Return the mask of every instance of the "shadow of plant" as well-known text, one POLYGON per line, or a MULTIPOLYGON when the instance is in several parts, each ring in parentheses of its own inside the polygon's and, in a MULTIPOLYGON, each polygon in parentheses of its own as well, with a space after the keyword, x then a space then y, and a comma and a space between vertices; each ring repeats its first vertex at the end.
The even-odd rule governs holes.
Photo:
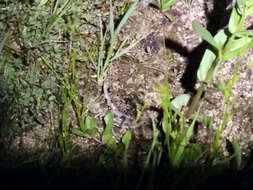
MULTIPOLYGON (((205 50, 207 47, 207 43, 204 41, 191 51, 189 51, 185 48, 181 46, 178 42, 169 39, 165 39, 165 46, 168 48, 173 50, 183 56, 187 58, 187 66, 182 78, 180 80, 183 88, 188 92, 195 93, 195 91, 194 87, 196 83, 197 79, 197 71, 201 60, 205 50)), ((222 1, 218 0, 212 0, 213 2, 213 9, 210 13, 208 10, 208 4, 209 3, 205 2, 205 12, 207 19, 207 30, 211 32, 212 35, 216 34, 218 30, 225 27, 229 20, 230 12, 231 14, 232 9, 225 10, 230 3, 231 5, 231 0, 222 1)))

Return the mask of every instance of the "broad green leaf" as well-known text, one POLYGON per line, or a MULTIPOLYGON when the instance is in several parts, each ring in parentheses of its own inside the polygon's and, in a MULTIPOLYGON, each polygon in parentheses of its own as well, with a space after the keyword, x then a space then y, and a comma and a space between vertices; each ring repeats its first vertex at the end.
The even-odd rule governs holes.
POLYGON ((209 70, 214 62, 216 58, 216 55, 209 49, 208 48, 205 52, 200 64, 200 65, 197 72, 198 79, 201 81, 205 81, 209 70))
POLYGON ((250 43, 250 39, 246 37, 245 37, 243 38, 242 38, 234 40, 229 41, 227 45, 225 46, 224 51, 226 52, 230 52, 235 51, 241 48, 249 43, 250 43))
POLYGON ((116 142, 112 136, 111 135, 111 131, 114 123, 113 116, 111 113, 108 113, 105 117, 104 119, 106 124, 106 127, 102 135, 103 142, 110 148, 114 150, 115 150, 116 146, 116 142))
POLYGON ((106 124, 106 128, 108 131, 112 131, 111 130, 114 124, 114 119, 112 113, 108 113, 105 117, 104 119, 106 124))
POLYGON ((227 41, 229 36, 227 35, 226 30, 223 29, 221 30, 214 36, 214 40, 215 40, 219 47, 219 49, 221 49, 227 41))
POLYGON ((223 61, 227 61, 233 59, 233 58, 238 56, 240 52, 240 50, 238 51, 230 51, 223 54, 222 59, 223 61))
POLYGON ((182 108, 182 107, 187 105, 190 99, 190 95, 188 94, 182 94, 180 95, 179 95, 174 99, 171 101, 172 109, 176 112, 180 112, 182 108))
POLYGON ((249 38, 245 37, 247 38, 242 38, 234 40, 232 40, 226 44, 225 49, 224 48, 222 60, 226 61, 227 60, 231 59, 237 56, 237 57, 241 57, 242 55, 246 53, 246 52, 251 46, 251 42, 252 44, 251 38, 249 38))
POLYGON ((214 47, 218 49, 219 48, 216 42, 210 32, 203 27, 199 22, 195 21, 193 21, 192 24, 194 31, 199 35, 210 44, 214 47))
MULTIPOLYGON (((253 4, 247 11, 246 16, 253 14, 253 4)), ((252 2, 253 2, 253 1, 252 0, 252 2)))
POLYGON ((237 10, 240 15, 243 15, 245 11, 245 0, 237 0, 236 2, 236 6, 237 10))
POLYGON ((89 116, 87 116, 85 120, 85 121, 84 125, 83 122, 80 122, 80 125, 82 126, 80 126, 83 133, 89 135, 93 133, 96 129, 96 122, 94 118, 89 116))
POLYGON ((131 132, 129 131, 125 134, 124 135, 122 138, 122 143, 126 146, 124 147, 128 148, 131 140, 131 132))
POLYGON ((235 33, 239 30, 240 30, 240 21, 241 17, 237 12, 235 8, 234 8, 230 17, 229 24, 228 23, 228 28, 230 32, 230 33, 234 34, 235 33))
POLYGON ((85 137, 88 135, 85 135, 82 131, 77 129, 73 129, 72 132, 73 134, 78 136, 85 137))

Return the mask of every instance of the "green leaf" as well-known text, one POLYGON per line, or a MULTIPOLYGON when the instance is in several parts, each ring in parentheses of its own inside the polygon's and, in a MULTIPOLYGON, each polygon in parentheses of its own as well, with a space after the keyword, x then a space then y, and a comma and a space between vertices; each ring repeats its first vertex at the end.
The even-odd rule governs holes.
POLYGON ((223 29, 221 30, 214 36, 214 40, 215 40, 219 47, 220 50, 223 46, 224 46, 227 41, 229 36, 228 35, 226 30, 223 29))
POLYGON ((164 15, 170 20, 168 21, 172 21, 173 20, 172 16, 168 13, 164 13, 164 15))
POLYGON ((112 113, 108 113, 105 117, 104 119, 106 124, 106 128, 108 131, 112 131, 111 130, 114 124, 114 119, 112 113))
POLYGON ((226 61, 227 60, 231 59, 237 56, 237 57, 241 57, 244 53, 245 54, 248 49, 249 49, 252 42, 252 39, 247 37, 241 37, 243 38, 235 39, 237 40, 232 39, 228 42, 224 49, 223 54, 222 60, 226 61))
POLYGON ((113 13, 112 0, 110 0, 110 19, 109 24, 110 36, 111 34, 110 39, 113 40, 114 36, 113 38, 114 34, 114 18, 113 13))
POLYGON ((53 14, 49 19, 46 26, 46 30, 45 31, 47 32, 51 30, 54 25, 55 25, 57 21, 68 9, 73 1, 71 0, 66 0, 62 6, 58 11, 56 8, 53 14))
POLYGON ((245 0, 237 0, 236 3, 236 8, 239 14, 242 15, 244 14, 245 10, 245 0))
POLYGON ((193 144, 191 145, 185 149, 184 156, 184 163, 186 167, 197 166, 196 163, 197 165, 197 163, 201 158, 204 154, 200 145, 198 144, 193 144))
POLYGON ((253 14, 253 4, 252 6, 248 8, 246 15, 247 16, 253 14))
POLYGON ((240 148, 238 143, 235 139, 234 141, 233 139, 232 144, 234 151, 236 161, 237 165, 238 170, 241 166, 242 157, 240 148))
POLYGON ((215 52, 214 54, 210 49, 207 49, 205 52, 200 64, 200 65, 197 72, 198 79, 201 81, 205 81, 209 70, 214 62, 216 58, 215 52))
POLYGON ((77 129, 73 129, 72 132, 73 134, 78 136, 85 137, 88 135, 85 135, 82 131, 77 129))
POLYGON ((190 95, 188 94, 182 94, 180 95, 179 95, 174 99, 171 101, 172 109, 176 112, 180 112, 182 108, 182 107, 187 105, 190 99, 190 95))
POLYGON ((234 39, 228 42, 229 43, 225 46, 224 51, 226 52, 230 52, 235 51, 250 43, 251 40, 247 37, 243 37, 245 38, 234 39))
POLYGON ((203 27, 199 22, 195 21, 193 21, 192 24, 194 31, 199 35, 210 44, 214 47, 218 49, 219 49, 219 48, 216 42, 210 32, 203 27))
POLYGON ((197 119, 200 123, 201 122, 210 129, 212 128, 213 120, 213 118, 209 116, 203 115, 199 115, 197 119))
POLYGON ((116 33, 117 35, 123 26, 125 24, 132 13, 136 8, 138 3, 138 1, 136 1, 132 4, 131 5, 121 20, 115 31, 116 33))
POLYGON ((94 118, 89 116, 87 116, 85 120, 85 123, 81 122, 80 121, 80 126, 83 133, 87 135, 89 135, 93 133, 96 129, 96 122, 94 118))
POLYGON ((122 138, 122 143, 125 145, 126 149, 128 148, 131 140, 131 132, 129 131, 125 134, 124 135, 122 138))
POLYGON ((114 123, 113 116, 111 113, 108 113, 105 117, 104 119, 106 124, 106 127, 102 135, 103 142, 110 148, 113 150, 115 150, 117 146, 116 147, 116 142, 112 136, 110 135, 112 134, 110 134, 114 123))
POLYGON ((228 26, 229 32, 233 34, 240 30, 240 26, 241 28, 240 23, 241 17, 237 12, 235 8, 234 8, 230 17, 229 23, 228 26))
POLYGON ((183 155, 185 148, 189 141, 193 133, 193 128, 194 130, 195 123, 199 114, 200 108, 199 108, 197 113, 194 118, 194 119, 191 124, 187 129, 185 134, 183 138, 178 146, 177 150, 174 157, 173 156, 172 165, 173 167, 177 168, 179 167, 181 162, 183 158, 183 155))

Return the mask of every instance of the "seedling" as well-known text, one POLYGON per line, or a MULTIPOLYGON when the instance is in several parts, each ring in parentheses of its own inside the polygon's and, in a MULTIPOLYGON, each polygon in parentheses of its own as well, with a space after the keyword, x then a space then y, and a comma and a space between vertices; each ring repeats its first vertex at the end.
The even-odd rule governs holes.
POLYGON ((168 12, 170 9, 172 5, 176 4, 179 0, 157 0, 157 4, 154 5, 153 3, 153 5, 158 9, 171 21, 174 19, 172 17, 168 12))
POLYGON ((106 145, 106 149, 104 153, 99 157, 99 163, 102 164, 102 165, 110 168, 110 165, 113 167, 115 167, 115 165, 111 165, 114 162, 118 162, 119 157, 123 152, 122 162, 121 162, 124 169, 128 170, 128 161, 127 157, 129 145, 130 145, 131 137, 131 132, 129 131, 122 136, 121 142, 117 142, 111 134, 112 129, 114 124, 114 119, 112 114, 110 113, 108 113, 104 118, 104 119, 106 126, 103 133, 102 134, 102 139, 104 144, 106 145))
POLYGON ((131 4, 129 8, 121 20, 116 28, 115 27, 113 12, 112 1, 110 0, 110 17, 109 26, 110 40, 108 49, 106 49, 106 41, 108 29, 107 28, 105 34, 103 34, 103 30, 101 18, 99 18, 100 22, 100 46, 97 58, 95 60, 92 56, 87 47, 86 46, 86 51, 89 59, 92 64, 93 68, 96 72, 96 75, 93 77, 96 77, 100 86, 102 85, 108 71, 113 61, 117 59, 121 56, 126 53, 132 48, 140 41, 145 37, 139 38, 136 42, 132 44, 127 47, 123 48, 126 44, 126 40, 122 42, 118 49, 115 52, 114 48, 117 43, 117 37, 121 29, 125 24, 131 15, 132 13, 136 8, 138 4, 138 1, 136 1, 132 4, 131 4))
MULTIPOLYGON (((54 7, 53 14, 49 19, 46 26, 45 33, 50 31, 57 22, 61 16, 65 14, 68 9, 69 9, 71 4, 74 1, 70 0, 65 0, 63 4, 59 9, 58 6, 60 0, 56 0, 55 6, 54 7)), ((41 3, 42 5, 48 2, 46 1, 41 1, 41 3)))
POLYGON ((236 7, 234 8, 230 17, 229 23, 228 27, 225 28, 220 31, 213 37, 210 32, 205 29, 201 24, 196 21, 193 22, 193 27, 196 33, 199 35, 210 44, 205 52, 200 64, 197 74, 198 78, 202 83, 198 90, 186 115, 188 119, 192 113, 195 109, 204 90, 204 83, 212 83, 214 77, 219 67, 223 61, 231 60, 236 57, 239 59, 247 52, 247 50, 253 47, 253 30, 248 30, 243 27, 246 16, 253 14, 253 1, 245 0, 238 0, 236 3, 236 7))
MULTIPOLYGON (((186 114, 186 118, 190 117, 192 113, 195 109, 204 90, 206 83, 213 84, 213 79, 219 67, 222 66, 222 62, 230 60, 236 58, 237 62, 232 79, 225 81, 222 74, 222 83, 213 85, 217 87, 223 92, 225 103, 222 111, 222 121, 217 130, 215 134, 214 139, 213 150, 211 158, 213 164, 214 164, 219 150, 219 142, 220 136, 225 127, 228 122, 232 117, 231 110, 231 105, 234 105, 229 102, 229 98, 232 93, 232 86, 237 82, 238 78, 237 74, 241 58, 249 49, 253 47, 253 30, 248 30, 244 27, 244 23, 245 19, 248 15, 253 14, 253 1, 247 0, 237 0, 236 5, 233 9, 229 22, 228 26, 220 31, 213 37, 201 24, 196 21, 193 22, 193 27, 195 31, 199 35, 210 44, 208 48, 205 52, 200 64, 197 74, 198 78, 201 82, 201 86, 199 87, 197 92, 193 99, 193 100, 187 113, 186 114)), ((237 164, 238 168, 240 164, 239 147, 234 140, 234 147, 236 154, 237 164)))

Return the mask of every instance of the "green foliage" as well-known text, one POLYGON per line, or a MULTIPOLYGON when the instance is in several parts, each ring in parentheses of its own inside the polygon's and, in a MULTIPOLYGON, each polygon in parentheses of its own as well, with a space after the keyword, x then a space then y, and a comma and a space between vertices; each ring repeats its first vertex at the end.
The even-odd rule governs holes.
POLYGON ((157 5, 154 6, 157 6, 158 10, 159 8, 163 14, 171 21, 172 21, 172 16, 166 11, 169 11, 171 7, 172 6, 178 2, 180 0, 157 0, 157 5))
POLYGON ((153 135, 152 144, 149 150, 146 160, 144 164, 144 168, 146 169, 151 167, 152 168, 157 168, 159 166, 162 154, 162 148, 161 143, 158 139, 159 131, 156 126, 154 119, 152 119, 153 135), (151 157, 153 157, 153 161, 151 164, 151 157))
POLYGON ((108 113, 104 118, 104 119, 106 126, 102 134, 102 138, 103 142, 106 146, 106 149, 104 153, 100 155, 99 160, 99 164, 107 168, 114 168, 118 166, 118 161, 121 160, 122 165, 124 169, 128 170, 128 151, 131 140, 131 132, 129 131, 124 134, 120 142, 117 142, 111 134, 112 128, 113 128, 114 120, 112 113, 108 113), (123 153, 123 157, 121 157, 122 152, 123 153))
POLYGON ((64 0, 63 5, 59 8, 58 9, 58 5, 61 0, 56 0, 56 3, 54 7, 53 14, 49 19, 46 26, 45 31, 45 32, 49 32, 56 23, 66 12, 70 7, 70 6, 73 1, 74 0, 64 0))
POLYGON ((112 150, 116 150, 116 142, 112 136, 111 133, 112 127, 113 129, 114 122, 113 115, 110 113, 109 113, 105 116, 104 120, 105 120, 106 127, 102 135, 103 142, 107 145, 107 147, 111 149, 112 150))
POLYGON ((144 103, 144 105, 137 105, 137 110, 136 121, 140 121, 138 120, 140 119, 143 112, 147 106, 147 103, 144 103))
MULTIPOLYGON (((228 26, 217 33, 214 37, 203 27, 198 22, 194 21, 193 23, 193 27, 196 33, 199 35, 210 44, 208 48, 205 52, 200 64, 198 71, 198 78, 200 81, 212 83, 214 77, 217 71, 219 66, 221 66, 222 62, 236 58, 239 60, 235 68, 234 73, 232 78, 227 81, 224 80, 224 76, 222 74, 222 83, 213 85, 219 88, 223 92, 225 101, 223 109, 222 117, 222 121, 218 129, 215 134, 214 140, 212 157, 214 160, 218 156, 220 135, 228 122, 232 117, 231 110, 231 104, 229 99, 232 93, 232 86, 237 82, 238 78, 237 74, 241 58, 249 49, 253 47, 253 38, 252 31, 244 28, 244 23, 246 16, 252 14, 252 9, 253 5, 252 1, 244 0, 237 0, 236 5, 231 14, 228 26)), ((200 98, 200 94, 202 94, 203 90, 203 82, 201 86, 198 90, 198 93, 195 95, 197 103, 200 98)), ((193 105, 192 103, 189 110, 193 111, 192 110, 193 105)), ((239 154, 237 149, 237 154, 239 154)))
POLYGON ((134 10, 136 9, 138 2, 138 1, 134 2, 129 8, 126 12, 116 28, 115 28, 113 12, 112 1, 110 0, 110 13, 109 24, 110 40, 108 49, 106 49, 106 41, 108 29, 107 28, 105 34, 103 34, 102 22, 100 17, 100 45, 98 54, 96 60, 93 59, 91 53, 86 46, 86 51, 88 55, 88 57, 92 64, 93 68, 96 72, 95 78, 96 77, 98 81, 98 83, 100 86, 103 82, 109 69, 111 64, 112 64, 112 61, 118 58, 122 55, 128 52, 135 44, 141 40, 142 39, 139 40, 135 43, 124 49, 122 49, 125 43, 125 41, 122 43, 116 52, 114 50, 117 41, 117 37, 121 29, 125 24, 131 15, 134 10))
MULTIPOLYGON (((168 157, 170 165, 174 168, 179 168, 183 160, 188 159, 184 156, 189 154, 184 154, 187 149, 187 146, 193 133, 194 126, 197 119, 199 115, 199 111, 195 116, 190 126, 186 128, 186 124, 184 116, 181 111, 183 106, 187 104, 189 100, 189 95, 185 94, 180 95, 176 97, 173 101, 170 101, 170 92, 167 78, 164 84, 160 84, 157 90, 160 95, 161 99, 161 103, 160 104, 163 110, 163 116, 162 121, 163 131, 165 135, 165 141, 164 143, 167 148, 168 152, 168 157)), ((153 126, 154 136, 152 145, 149 154, 147 158, 146 165, 149 163, 151 153, 155 151, 153 150, 156 146, 160 147, 157 139, 158 135, 158 131, 156 128, 154 121, 153 122, 153 126)), ((160 158, 160 156, 157 157, 160 158)), ((187 161, 184 162, 187 163, 187 161)))
POLYGON ((195 32, 199 35, 210 44, 214 47, 218 49, 219 49, 219 48, 216 42, 210 32, 205 29, 201 24, 196 21, 193 21, 192 25, 195 32))
POLYGON ((242 156, 240 148, 238 142, 235 140, 233 140, 232 143, 233 148, 236 162, 236 168, 239 169, 241 168, 242 158, 242 156))
POLYGON ((127 133, 126 132, 122 138, 122 142, 124 146, 123 162, 123 167, 127 169, 128 167, 128 157, 127 159, 128 150, 131 140, 131 133, 129 130, 127 133))
POLYGON ((217 66, 219 65, 221 61, 231 60, 235 57, 239 58, 246 53, 247 50, 253 46, 253 36, 251 30, 246 30, 243 25, 245 20, 246 16, 249 15, 249 10, 252 5, 248 1, 244 0, 239 0, 241 1, 237 1, 237 6, 234 8, 230 17, 228 28, 226 28, 218 32, 214 37, 204 28, 196 21, 193 22, 193 27, 196 33, 198 34, 211 45, 206 51, 203 57, 198 70, 198 77, 200 81, 204 81, 208 82, 215 74, 217 70, 217 66))
POLYGON ((190 95, 188 94, 181 94, 179 95, 172 100, 171 103, 173 111, 178 112, 180 112, 182 109, 182 107, 187 105, 190 99, 190 95))
POLYGON ((68 122, 72 99, 68 97, 67 91, 68 90, 63 88, 63 100, 64 104, 61 116, 59 136, 58 139, 59 145, 62 152, 62 163, 65 164, 70 160, 72 152, 72 141, 70 140, 69 131, 69 126, 68 122))

